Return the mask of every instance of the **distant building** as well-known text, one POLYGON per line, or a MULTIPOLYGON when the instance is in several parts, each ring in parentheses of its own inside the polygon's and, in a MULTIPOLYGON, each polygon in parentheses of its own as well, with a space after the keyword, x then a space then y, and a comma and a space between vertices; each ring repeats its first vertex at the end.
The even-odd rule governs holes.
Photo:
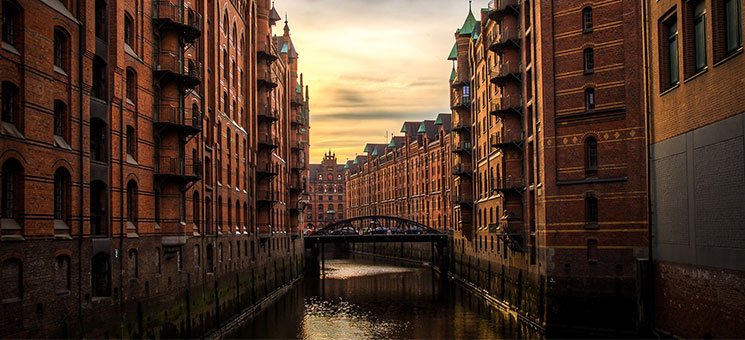
POLYGON ((364 151, 367 155, 359 156, 345 165, 346 170, 347 190, 346 201, 348 205, 347 214, 348 218, 376 215, 400 217, 419 222, 436 229, 445 231, 451 228, 451 211, 450 190, 451 186, 450 165, 450 114, 439 114, 435 120, 429 120, 403 123, 401 131, 405 135, 393 137, 389 144, 367 144, 364 151))
POLYGON ((306 229, 311 229, 322 228, 327 224, 336 221, 345 219, 345 205, 344 198, 345 189, 344 165, 337 164, 337 159, 334 153, 329 150, 320 164, 311 164, 309 170, 309 184, 307 192, 309 197, 309 203, 305 207, 305 223, 306 229))

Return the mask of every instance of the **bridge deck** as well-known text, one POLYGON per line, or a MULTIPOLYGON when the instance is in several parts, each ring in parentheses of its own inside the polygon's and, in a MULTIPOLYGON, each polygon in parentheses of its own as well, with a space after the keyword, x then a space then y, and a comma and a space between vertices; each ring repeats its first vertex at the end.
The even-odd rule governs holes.
POLYGON ((443 243, 447 242, 448 234, 394 234, 390 235, 384 234, 372 235, 305 235, 304 238, 305 248, 312 248, 314 244, 337 243, 370 243, 407 242, 415 242, 424 243, 428 242, 443 243))

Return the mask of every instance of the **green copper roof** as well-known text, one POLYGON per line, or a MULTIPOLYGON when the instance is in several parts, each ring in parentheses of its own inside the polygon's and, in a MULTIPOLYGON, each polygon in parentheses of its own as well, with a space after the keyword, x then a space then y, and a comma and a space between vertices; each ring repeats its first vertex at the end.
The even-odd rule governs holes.
POLYGON ((451 51, 448 57, 448 60, 456 60, 457 58, 457 41, 453 46, 451 51))
POLYGON ((358 165, 359 163, 357 159, 355 159, 353 163, 353 164, 358 165))
POLYGON ((373 150, 372 155, 373 156, 377 156, 378 154, 377 148, 373 150))
POLYGON ((419 128, 418 131, 418 133, 424 133, 426 132, 426 128, 424 123, 422 123, 419 128))
POLYGON ((441 125, 443 124, 442 120, 442 116, 440 115, 439 114, 434 124, 437 125, 441 125))
POLYGON ((300 84, 298 83, 296 87, 296 93, 300 93, 302 92, 302 88, 300 84))
POLYGON ((406 123, 404 123, 400 132, 406 133, 407 132, 406 127, 406 123))
POLYGON ((288 53, 288 45, 287 43, 283 43, 282 50, 281 48, 281 53, 288 53))
POLYGON ((388 146, 391 147, 395 147, 395 144, 394 139, 391 139, 391 140, 388 146))
POLYGON ((345 169, 349 169, 349 164, 348 163, 344 165, 346 166, 344 167, 345 169))
POLYGON ((472 33, 471 38, 474 40, 478 40, 479 36, 478 30, 474 29, 472 33))
POLYGON ((459 31, 459 35, 468 35, 472 34, 476 24, 476 20, 472 12, 469 7, 469 13, 463 25, 460 29, 459 31))
POLYGON ((455 81, 455 80, 457 77, 457 73, 454 67, 455 66, 453 66, 450 77, 450 82, 455 81))

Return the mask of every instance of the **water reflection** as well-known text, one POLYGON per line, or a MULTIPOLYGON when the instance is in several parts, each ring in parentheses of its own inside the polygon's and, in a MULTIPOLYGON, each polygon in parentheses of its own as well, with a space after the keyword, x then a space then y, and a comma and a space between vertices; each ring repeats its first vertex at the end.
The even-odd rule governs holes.
POLYGON ((258 315, 235 334, 235 338, 261 338, 278 339, 291 338, 314 339, 462 339, 537 338, 539 334, 509 315, 485 304, 459 286, 438 279, 429 268, 397 266, 365 259, 326 260, 327 271, 325 279, 307 279, 271 306, 258 315))

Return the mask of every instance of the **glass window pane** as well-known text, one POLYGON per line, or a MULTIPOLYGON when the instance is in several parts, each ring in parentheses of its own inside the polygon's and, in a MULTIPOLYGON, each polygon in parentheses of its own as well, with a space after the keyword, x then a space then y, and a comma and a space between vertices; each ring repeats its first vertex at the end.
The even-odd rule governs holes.
POLYGON ((730 52, 740 47, 741 43, 739 1, 737 0, 730 0, 725 2, 726 34, 726 40, 727 52, 730 52))
POLYGON ((695 66, 696 70, 699 70, 706 66, 706 39, 705 32, 704 15, 696 18, 694 26, 695 44, 695 66))

